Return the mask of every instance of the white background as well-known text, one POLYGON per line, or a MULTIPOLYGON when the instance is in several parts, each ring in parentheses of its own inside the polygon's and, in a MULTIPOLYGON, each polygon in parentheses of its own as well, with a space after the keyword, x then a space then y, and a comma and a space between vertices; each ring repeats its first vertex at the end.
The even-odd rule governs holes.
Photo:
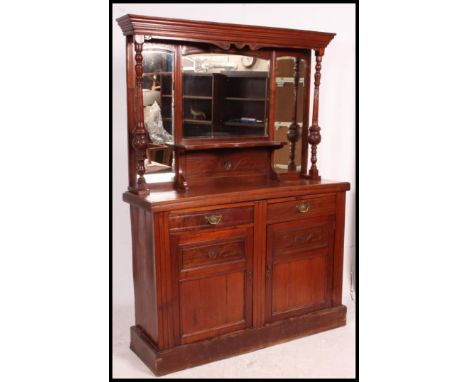
MULTIPOLYGON (((463 2, 360 1, 359 194, 359 319, 360 377, 365 381, 423 380, 428 381, 466 379, 467 310, 466 303, 468 252, 466 243, 467 185, 467 117, 468 59, 465 47, 468 32, 463 2)), ((103 3, 82 1, 78 5, 44 1, 2 6, 1 112, 0 162, 2 179, 1 200, 0 272, 2 380, 15 381, 30 378, 62 381, 103 380, 108 378, 109 341, 108 280, 109 225, 108 172, 109 157, 108 72, 108 7, 103 3)), ((313 12, 301 17, 312 21, 313 12)))

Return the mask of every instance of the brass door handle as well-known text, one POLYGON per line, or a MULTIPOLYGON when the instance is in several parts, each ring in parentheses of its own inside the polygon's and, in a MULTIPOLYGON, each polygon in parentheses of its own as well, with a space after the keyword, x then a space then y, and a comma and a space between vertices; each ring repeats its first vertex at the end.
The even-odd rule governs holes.
POLYGON ((207 215, 209 216, 205 216, 205 219, 209 224, 214 225, 218 225, 222 218, 222 215, 207 215))
POLYGON ((299 213, 306 213, 308 212, 310 207, 310 203, 306 202, 301 202, 296 204, 296 208, 299 213))

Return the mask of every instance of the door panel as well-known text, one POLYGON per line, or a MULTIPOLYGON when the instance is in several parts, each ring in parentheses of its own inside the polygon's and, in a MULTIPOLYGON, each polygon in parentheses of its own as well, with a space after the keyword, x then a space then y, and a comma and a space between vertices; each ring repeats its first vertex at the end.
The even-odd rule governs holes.
POLYGON ((324 271, 326 270, 326 253, 322 253, 313 257, 295 261, 280 263, 274 265, 272 285, 272 309, 273 313, 285 312, 306 307, 312 303, 318 304, 322 304, 326 302, 326 275, 324 271))
POLYGON ((227 229, 220 229, 207 232, 199 232, 171 235, 173 278, 173 285, 177 302, 175 312, 175 341, 179 344, 189 343, 209 338, 251 326, 252 320, 252 241, 253 229, 249 227, 227 229))
POLYGON ((245 293, 244 288, 245 280, 244 271, 191 280, 180 282, 181 320, 181 326, 182 342, 190 342, 227 330, 239 329, 245 327, 246 322, 244 312, 244 297, 245 293))
POLYGON ((334 215, 269 225, 268 229, 266 287, 266 321, 272 321, 306 313, 329 306, 331 301, 333 258, 334 215))

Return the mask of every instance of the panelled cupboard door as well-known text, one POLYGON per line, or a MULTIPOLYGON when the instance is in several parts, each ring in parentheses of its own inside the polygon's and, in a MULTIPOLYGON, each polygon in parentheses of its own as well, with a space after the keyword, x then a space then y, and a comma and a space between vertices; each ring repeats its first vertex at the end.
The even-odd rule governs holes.
POLYGON ((171 248, 173 279, 173 292, 175 297, 174 322, 175 344, 184 344, 214 337, 223 334, 252 326, 252 280, 253 230, 250 226, 237 228, 211 230, 207 232, 189 232, 171 235, 171 248))
POLYGON ((334 215, 270 224, 267 229, 267 260, 266 283, 266 321, 273 321, 303 314, 330 306, 332 285, 334 229, 335 221, 334 215))

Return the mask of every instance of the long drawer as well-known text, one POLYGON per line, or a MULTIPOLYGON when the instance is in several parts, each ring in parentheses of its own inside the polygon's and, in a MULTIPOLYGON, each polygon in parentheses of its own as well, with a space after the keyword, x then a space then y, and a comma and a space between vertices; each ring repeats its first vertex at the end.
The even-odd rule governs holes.
POLYGON ((310 196, 299 197, 293 200, 269 204, 267 210, 267 222, 269 223, 300 219, 331 214, 335 213, 336 205, 336 201, 335 194, 328 194, 330 195, 310 196))
POLYGON ((169 216, 169 227, 171 231, 196 229, 207 228, 215 228, 228 227, 253 223, 253 206, 243 206, 241 207, 237 207, 191 212, 183 212, 174 213, 169 216))

